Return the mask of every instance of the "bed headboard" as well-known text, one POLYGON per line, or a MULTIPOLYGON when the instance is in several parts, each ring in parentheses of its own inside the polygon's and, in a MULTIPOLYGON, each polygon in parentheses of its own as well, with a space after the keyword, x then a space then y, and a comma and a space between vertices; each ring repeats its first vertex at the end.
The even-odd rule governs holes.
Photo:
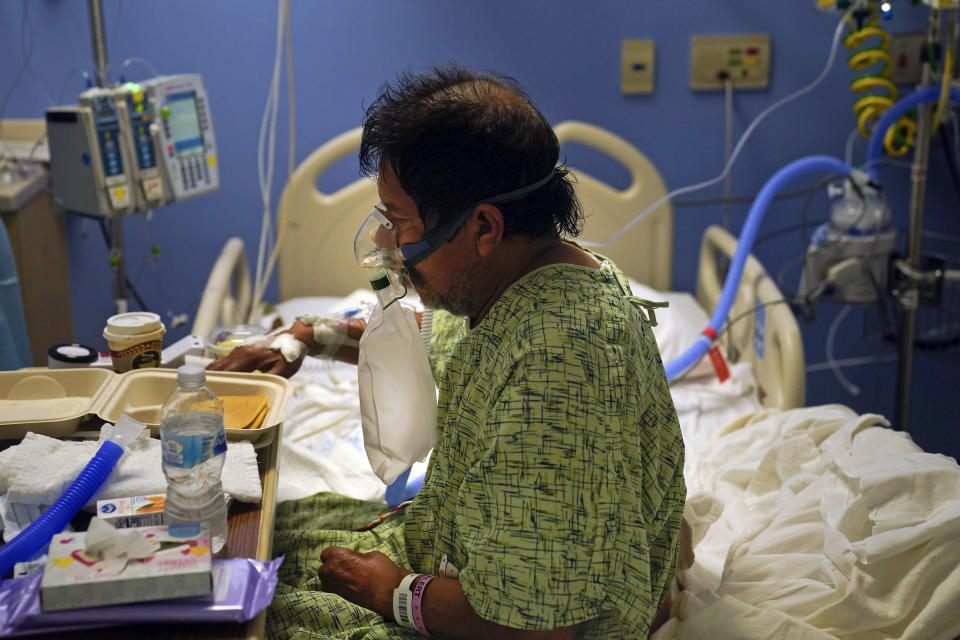
MULTIPOLYGON (((760 262, 751 254, 747 259, 738 292, 728 318, 728 322, 746 314, 732 325, 720 342, 726 348, 730 361, 750 361, 759 388, 761 401, 764 406, 785 409, 805 406, 805 361, 799 327, 789 305, 782 303, 785 299, 760 262), (760 305, 769 305, 754 313, 750 312, 760 305)), ((703 236, 699 262, 696 297, 705 309, 712 310, 720 299, 726 268, 737 248, 737 239, 719 226, 710 226, 703 236)))
MULTIPOLYGON (((287 225, 279 260, 279 293, 282 300, 296 297, 322 295, 340 296, 368 286, 362 271, 354 266, 353 239, 357 229, 378 199, 375 181, 363 177, 332 193, 321 192, 317 187, 318 178, 337 161, 359 149, 361 130, 357 128, 340 135, 320 147, 298 166, 283 193, 278 213, 279 225, 287 225)), ((593 240, 606 239, 630 220, 637 213, 666 193, 662 178, 650 161, 626 141, 603 129, 586 123, 570 121, 555 126, 560 143, 580 143, 597 149, 621 163, 631 174, 631 185, 622 191, 573 168, 575 187, 587 215, 583 238, 593 240)), ((629 275, 655 288, 670 289, 672 272, 672 210, 668 202, 637 225, 616 242, 598 250, 616 262, 629 275)))
MULTIPOLYGON (((568 121, 556 125, 555 130, 561 145, 568 143, 580 143, 600 151, 618 161, 630 173, 631 183, 625 190, 617 189, 574 167, 570 167, 575 179, 575 188, 585 213, 585 223, 581 240, 604 241, 625 226, 638 214, 666 194, 665 184, 660 174, 651 162, 631 144, 605 129, 579 121, 568 121)), ((596 248, 598 252, 610 258, 629 276, 651 287, 661 290, 670 290, 672 285, 673 225, 672 207, 668 200, 610 245, 596 248)))
POLYGON ((375 181, 363 177, 330 194, 317 189, 317 181, 323 173, 343 157, 358 153, 361 137, 361 128, 355 128, 336 137, 321 146, 300 163, 284 189, 278 211, 278 228, 285 225, 285 235, 278 259, 279 294, 281 300, 307 296, 344 296, 357 289, 370 287, 363 272, 355 263, 353 243, 356 232, 379 198, 375 181))

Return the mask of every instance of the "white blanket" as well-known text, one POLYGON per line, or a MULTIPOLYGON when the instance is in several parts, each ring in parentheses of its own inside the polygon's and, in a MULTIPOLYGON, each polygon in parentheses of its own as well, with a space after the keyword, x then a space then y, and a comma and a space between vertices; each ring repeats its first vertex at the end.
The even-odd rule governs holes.
POLYGON ((888 429, 885 419, 874 415, 859 416, 842 406, 823 406, 783 412, 766 410, 740 419, 718 433, 687 470, 688 492, 698 495, 700 517, 693 521, 696 565, 680 577, 687 589, 672 610, 674 619, 656 634, 656 639, 697 637, 766 638, 777 628, 776 637, 821 638, 825 635, 854 639, 893 638, 954 638, 960 630, 960 468, 953 459, 923 452, 905 435, 888 429), (717 504, 723 508, 717 519, 717 504))

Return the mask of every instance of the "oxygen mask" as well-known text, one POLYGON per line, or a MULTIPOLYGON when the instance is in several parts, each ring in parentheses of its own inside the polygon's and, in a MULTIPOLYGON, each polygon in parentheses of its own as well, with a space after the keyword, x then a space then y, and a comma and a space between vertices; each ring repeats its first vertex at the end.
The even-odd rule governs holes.
POLYGON ((436 441, 436 392, 432 373, 414 313, 396 302, 407 293, 402 255, 397 246, 397 231, 379 205, 373 208, 356 235, 354 244, 355 258, 365 273, 380 302, 372 310, 359 342, 357 375, 365 452, 376 475, 389 485, 416 461, 424 459, 436 441))
POLYGON ((380 205, 374 206, 355 236, 354 245, 355 258, 359 266, 364 269, 373 289, 377 294, 384 308, 405 296, 407 292, 403 263, 403 257, 397 245, 397 234, 395 226, 383 213, 380 205))

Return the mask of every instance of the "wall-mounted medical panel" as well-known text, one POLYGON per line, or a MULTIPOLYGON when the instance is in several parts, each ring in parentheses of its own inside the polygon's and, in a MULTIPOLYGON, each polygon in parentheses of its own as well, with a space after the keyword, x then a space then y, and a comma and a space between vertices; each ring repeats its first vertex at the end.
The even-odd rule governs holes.
POLYGON ((771 65, 771 40, 768 34, 740 34, 738 35, 710 35, 692 36, 691 44, 690 87, 695 90, 724 90, 724 77, 729 78, 734 89, 764 89, 768 88, 771 65))

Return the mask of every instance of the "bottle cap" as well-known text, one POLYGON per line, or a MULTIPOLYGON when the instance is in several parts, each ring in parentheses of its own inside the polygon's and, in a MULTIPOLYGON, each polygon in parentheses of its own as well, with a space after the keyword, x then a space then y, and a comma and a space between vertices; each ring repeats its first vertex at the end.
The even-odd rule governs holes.
POLYGON ((202 366, 195 364, 184 364, 177 369, 177 378, 179 386, 183 388, 197 388, 203 386, 205 382, 205 370, 202 366))
POLYGON ((65 368, 86 366, 96 361, 99 356, 98 352, 92 348, 84 345, 73 343, 59 344, 51 346, 48 351, 48 367, 52 369, 55 368, 65 368))

